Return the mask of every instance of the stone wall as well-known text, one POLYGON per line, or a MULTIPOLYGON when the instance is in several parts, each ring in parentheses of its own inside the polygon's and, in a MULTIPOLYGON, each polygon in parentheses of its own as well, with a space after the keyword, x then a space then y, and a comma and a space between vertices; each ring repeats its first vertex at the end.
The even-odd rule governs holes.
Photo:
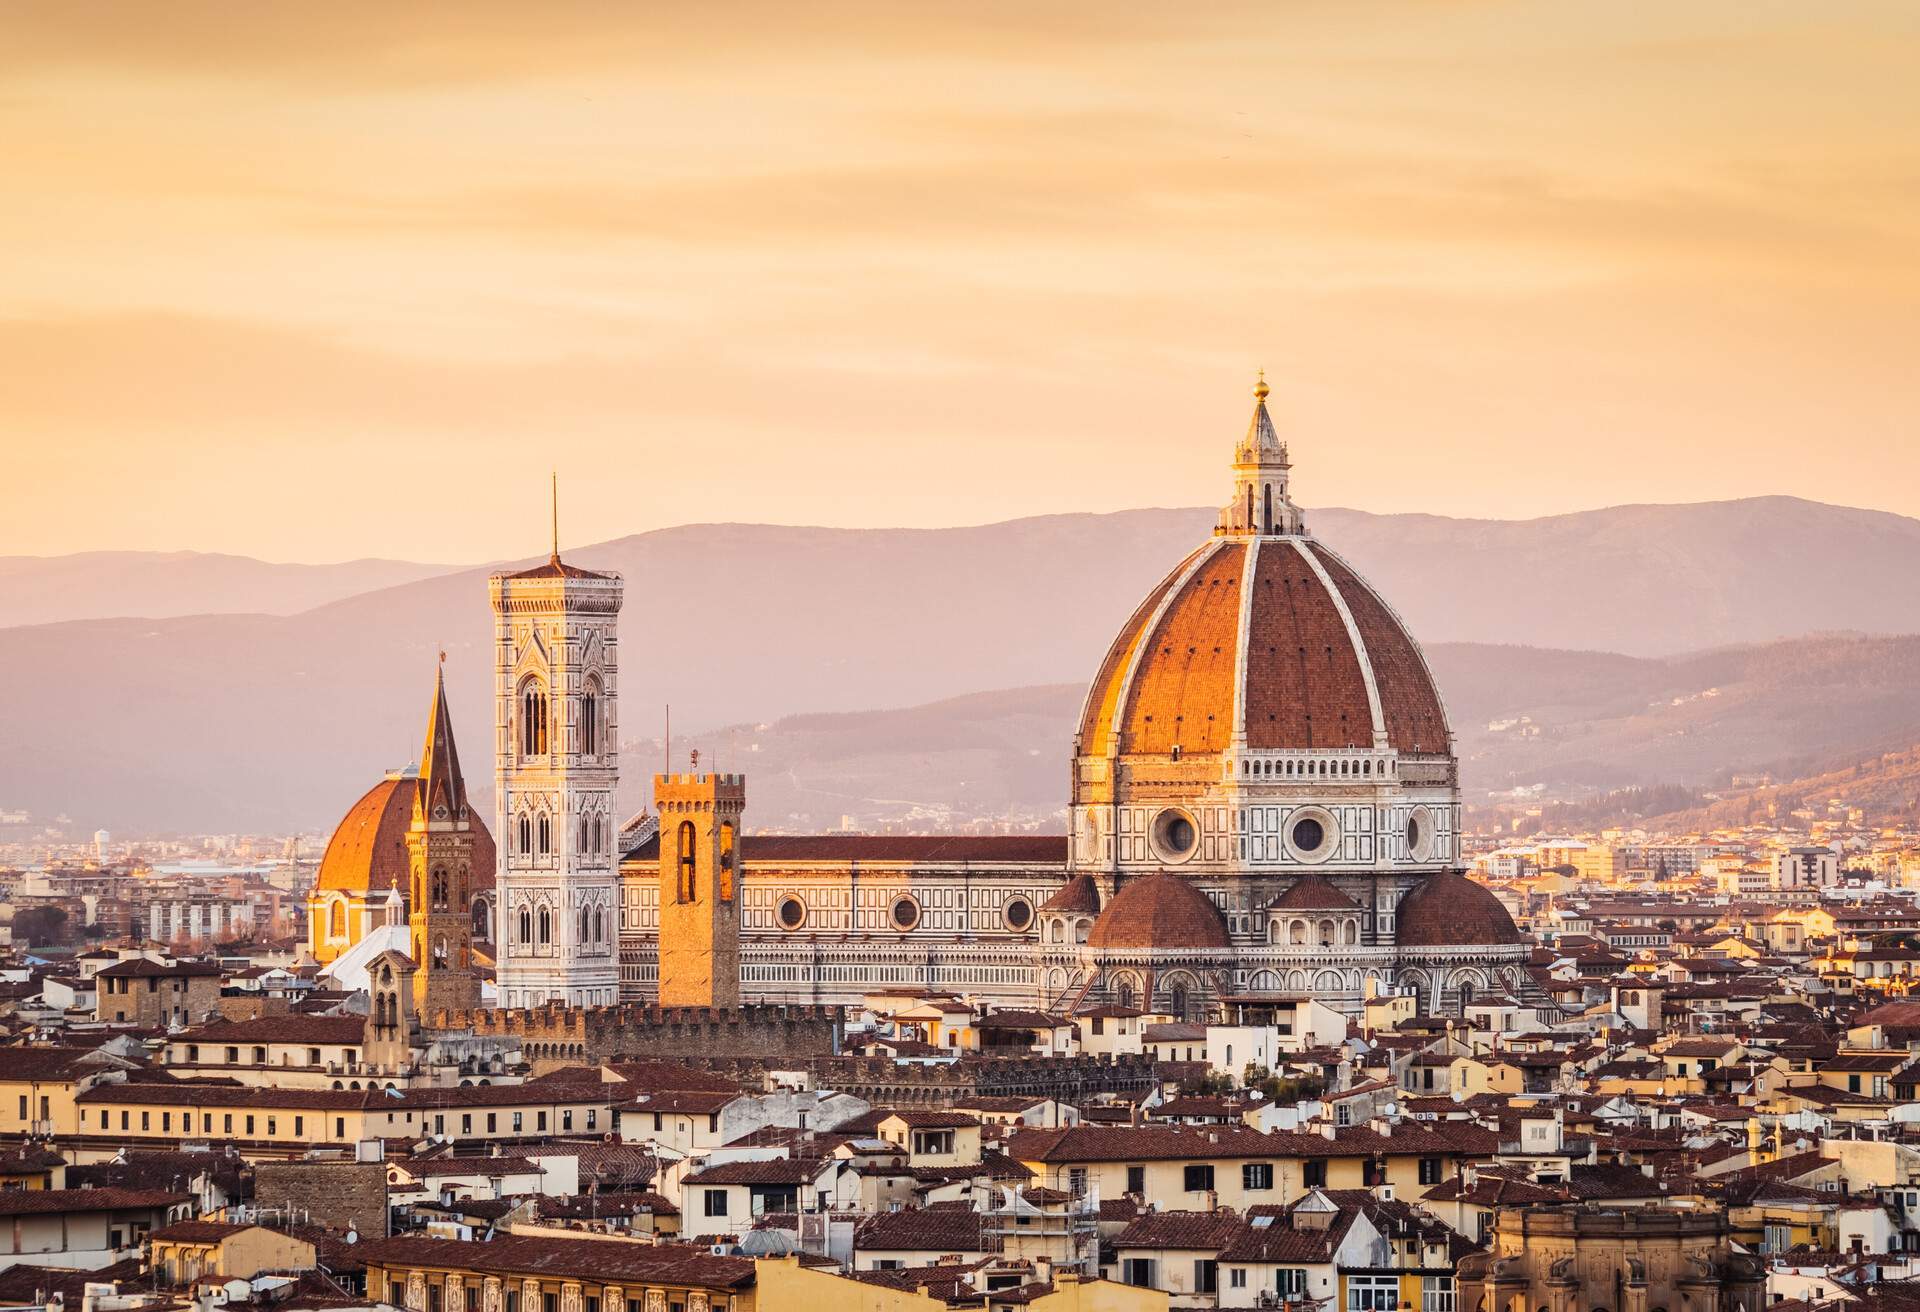
POLYGON ((363 1240, 388 1237, 388 1210, 386 1164, 381 1161, 302 1161, 280 1162, 255 1162, 255 1204, 262 1209, 295 1209, 306 1212, 312 1222, 342 1232, 353 1228, 363 1240))
POLYGON ((462 1032, 516 1041, 537 1074, 563 1066, 652 1058, 751 1057, 773 1062, 838 1054, 844 1029, 844 1013, 839 1007, 754 1005, 732 1008, 665 1008, 637 1005, 586 1008, 482 1009, 467 1011, 437 1011, 425 1021, 425 1029, 437 1032, 462 1032))

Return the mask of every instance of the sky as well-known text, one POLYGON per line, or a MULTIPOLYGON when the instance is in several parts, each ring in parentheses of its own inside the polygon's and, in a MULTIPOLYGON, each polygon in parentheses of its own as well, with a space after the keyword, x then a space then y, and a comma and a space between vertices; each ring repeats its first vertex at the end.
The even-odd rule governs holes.
POLYGON ((0 52, 0 554, 194 548, 305 562, 379 556, 457 563, 527 556, 546 545, 548 470, 560 474, 563 538, 584 543, 684 522, 743 520, 852 526, 959 525, 1040 513, 1216 503, 1262 366, 1303 505, 1516 518, 1622 503, 1783 493, 1920 515, 1920 8, 1909 1, 1266 0, 1263 4, 744 4, 26 3, 10 5, 0 52))

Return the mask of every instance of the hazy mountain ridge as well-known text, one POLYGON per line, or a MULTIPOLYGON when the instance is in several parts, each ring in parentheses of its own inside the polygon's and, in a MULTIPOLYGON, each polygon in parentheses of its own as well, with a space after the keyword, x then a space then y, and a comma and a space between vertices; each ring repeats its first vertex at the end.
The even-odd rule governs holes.
POLYGON ((118 617, 164 617, 224 613, 295 614, 336 600, 449 572, 453 566, 371 558, 324 564, 273 563, 227 553, 104 551, 52 556, 0 556, 0 624, 23 625, 118 617))
MULTIPOLYGON (((1504 788, 1550 774, 1568 786, 1631 782, 1660 759, 1634 706, 1731 681, 1742 657, 1715 651, 1652 671, 1632 656, 1559 650, 1520 656, 1489 646, 1472 662, 1449 659, 1444 645, 1458 639, 1637 652, 1756 641, 1811 629, 1920 630, 1920 521, 1771 497, 1698 506, 1634 507, 1513 523, 1323 510, 1310 514, 1313 530, 1371 579, 1429 648, 1475 784, 1504 788), (1474 725, 1518 713, 1546 716, 1565 728, 1550 754, 1523 740, 1480 744, 1474 725)), ((623 572, 628 588, 622 623, 622 738, 657 738, 666 702, 680 727, 766 722, 794 713, 922 706, 987 688, 1080 687, 1139 598, 1211 530, 1210 509, 1049 516, 964 529, 849 530, 696 524, 568 551, 574 562, 623 572)), ((417 756, 437 650, 444 650, 457 731, 477 795, 490 795, 492 642, 483 567, 381 588, 289 616, 233 615, 88 620, 0 630, 0 732, 19 747, 0 768, 0 805, 125 829, 271 829, 329 825, 380 772, 417 756)), ((1799 753, 1819 714, 1799 711, 1750 706, 1727 733, 1686 744, 1679 769, 1770 762, 1799 753), (1736 753, 1716 763, 1702 744, 1736 753)), ((1874 683, 1872 696, 1832 692, 1852 731, 1904 714, 1900 690, 1874 683)), ((1064 796, 1067 737, 1033 744, 1043 784, 1064 796)), ((630 764, 625 805, 638 806, 655 758, 630 764)), ((1028 776, 990 751, 1020 794, 1028 776)))
MULTIPOLYGON (((1722 787, 1732 771, 1792 773, 1811 757, 1855 759, 1861 751, 1920 739, 1920 687, 1904 675, 1920 661, 1920 637, 1884 639, 1840 635, 1661 659, 1473 644, 1435 644, 1427 653, 1436 677, 1447 689, 1469 803, 1484 803, 1490 791, 1546 783, 1556 796, 1658 783, 1722 787), (1539 737, 1525 736, 1523 724, 1495 731, 1491 724, 1528 716, 1539 737)), ((847 813, 862 819, 913 823, 948 807, 1036 819, 1065 805, 1068 750, 1085 688, 1075 682, 978 694, 900 710, 810 715, 675 736, 675 758, 696 747, 705 761, 748 771, 752 813, 763 826, 825 828, 847 813)), ((640 749, 657 760, 663 745, 654 739, 640 749)))

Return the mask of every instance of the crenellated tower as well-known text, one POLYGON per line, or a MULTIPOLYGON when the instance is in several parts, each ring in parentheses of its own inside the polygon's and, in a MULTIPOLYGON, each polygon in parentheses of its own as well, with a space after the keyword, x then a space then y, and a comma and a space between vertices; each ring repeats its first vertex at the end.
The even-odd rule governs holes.
POLYGON ((520 1009, 552 1002, 585 1006, 614 1004, 619 994, 617 903, 617 622, 624 588, 619 574, 578 568, 562 561, 556 543, 548 562, 533 569, 490 577, 489 589, 495 621, 498 856, 496 947, 500 1005, 520 1009))
POLYGON ((740 1006, 739 840, 745 801, 745 775, 692 773, 654 776, 654 797, 659 820, 659 861, 658 1002, 663 1007, 687 1006, 732 1008, 740 1006))

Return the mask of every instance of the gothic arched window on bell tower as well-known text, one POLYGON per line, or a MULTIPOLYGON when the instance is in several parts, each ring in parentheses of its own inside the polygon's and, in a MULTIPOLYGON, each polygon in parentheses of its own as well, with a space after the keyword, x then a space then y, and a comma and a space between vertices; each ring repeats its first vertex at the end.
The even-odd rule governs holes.
POLYGON ((548 750, 548 700, 544 687, 536 680, 529 679, 523 686, 521 701, 521 752, 525 756, 544 755, 548 750))
POLYGON ((551 940, 551 917, 548 907, 542 906, 538 912, 538 944, 547 945, 551 940))
POLYGON ((696 844, 696 829, 692 821, 683 821, 678 829, 677 855, 678 867, 678 900, 682 902, 697 901, 695 848, 696 844))
POLYGON ((443 907, 447 905, 450 896, 449 881, 447 871, 443 868, 439 868, 433 871, 431 885, 432 901, 435 906, 443 907))
POLYGON ((723 822, 720 828, 720 848, 718 882, 718 897, 721 902, 732 902, 734 895, 736 849, 735 828, 731 822, 723 822))
POLYGON ((1272 489, 1271 484, 1265 484, 1263 493, 1264 499, 1262 533, 1269 534, 1273 533, 1273 520, 1272 489))
POLYGON ((589 677, 586 684, 581 706, 581 752, 588 756, 598 756, 600 751, 600 726, 599 722, 600 686, 597 678, 589 677))
POLYGON ((518 821, 518 847, 521 854, 528 854, 532 852, 531 821, 529 816, 522 814, 518 821))
POLYGON ((542 855, 548 854, 551 849, 551 825, 550 818, 544 813, 538 817, 537 826, 538 851, 542 855))
POLYGON ((518 915, 518 940, 523 944, 530 943, 532 939, 532 927, 531 912, 526 906, 522 906, 518 915))

